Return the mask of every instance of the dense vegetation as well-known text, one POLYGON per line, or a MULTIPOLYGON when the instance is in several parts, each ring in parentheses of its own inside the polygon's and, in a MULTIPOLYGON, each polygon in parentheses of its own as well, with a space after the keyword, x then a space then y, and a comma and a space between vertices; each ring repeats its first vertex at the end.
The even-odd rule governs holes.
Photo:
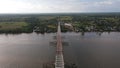
POLYGON ((42 32, 40 33, 49 32, 55 32, 57 31, 57 27, 58 17, 61 22, 62 20, 62 26, 61 24, 62 30, 62 32, 70 31, 70 29, 66 28, 65 29, 64 23, 68 23, 72 24, 73 28, 73 30, 79 32, 79 31, 83 32, 88 31, 120 31, 120 13, 78 13, 74 14, 20 14, 22 15, 18 14, 8 14, 0 15, 0 33, 24 33, 22 32, 26 33, 35 31, 36 32, 42 32))
POLYGON ((28 26, 26 22, 1 22, 0 25, 0 33, 14 33, 27 32, 27 26, 28 26))

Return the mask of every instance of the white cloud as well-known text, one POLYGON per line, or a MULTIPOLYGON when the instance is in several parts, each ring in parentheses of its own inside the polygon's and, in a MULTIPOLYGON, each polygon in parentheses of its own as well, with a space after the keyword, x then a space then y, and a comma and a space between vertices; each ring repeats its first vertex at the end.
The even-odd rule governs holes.
POLYGON ((96 2, 95 3, 95 4, 100 5, 109 5, 113 4, 113 2, 108 0, 108 1, 96 2))
POLYGON ((31 4, 22 2, 14 1, 10 0, 12 1, 8 0, 0 0, 0 12, 3 13, 9 13, 14 12, 12 13, 16 12, 14 13, 21 11, 21 9, 25 10, 26 9, 29 7, 33 7, 32 6, 31 4))
POLYGON ((98 2, 99 1, 89 2, 88 1, 82 2, 78 0, 0 0, 0 13, 47 13, 47 12, 49 13, 54 12, 52 13, 57 12, 105 12, 116 11, 120 11, 119 5, 120 1, 120 0, 102 0, 98 2))
POLYGON ((86 7, 84 11, 87 12, 85 11, 90 12, 120 12, 120 7, 117 7, 120 6, 119 4, 120 2, 120 0, 103 0, 105 1, 94 2, 88 3, 88 1, 86 6, 85 4, 86 7))

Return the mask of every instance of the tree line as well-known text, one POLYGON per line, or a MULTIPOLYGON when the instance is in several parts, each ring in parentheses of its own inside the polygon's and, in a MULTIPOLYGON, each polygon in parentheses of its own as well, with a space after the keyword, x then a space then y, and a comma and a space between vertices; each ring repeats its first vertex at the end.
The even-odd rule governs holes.
MULTIPOLYGON (((16 28, 12 30, 7 29, 6 31, 2 30, 2 25, 0 25, 1 26, 0 28, 0 32, 2 33, 6 32, 4 33, 22 33, 22 32, 26 33, 30 33, 34 31, 37 32, 42 32, 40 33, 49 32, 47 33, 52 32, 56 32, 57 30, 58 15, 60 17, 60 21, 62 22, 61 28, 63 33, 64 32, 70 31, 69 29, 64 27, 64 23, 69 23, 73 25, 74 29, 74 31, 80 32, 93 31, 120 31, 120 13, 85 13, 87 14, 77 13, 79 14, 75 13, 77 14, 50 14, 46 15, 48 14, 42 15, 38 14, 37 16, 37 14, 33 15, 35 14, 27 15, 0 15, 0 23, 4 23, 8 22, 7 23, 11 22, 16 23, 24 22, 28 25, 24 26, 20 27, 22 28, 16 28)), ((11 25, 10 23, 9 25, 11 25)))

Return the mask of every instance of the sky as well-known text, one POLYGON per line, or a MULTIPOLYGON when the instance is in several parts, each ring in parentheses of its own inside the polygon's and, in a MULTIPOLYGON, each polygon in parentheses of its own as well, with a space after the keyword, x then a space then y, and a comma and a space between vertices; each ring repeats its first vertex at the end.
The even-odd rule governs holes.
POLYGON ((120 0, 0 0, 0 13, 76 13, 91 12, 120 12, 120 0))

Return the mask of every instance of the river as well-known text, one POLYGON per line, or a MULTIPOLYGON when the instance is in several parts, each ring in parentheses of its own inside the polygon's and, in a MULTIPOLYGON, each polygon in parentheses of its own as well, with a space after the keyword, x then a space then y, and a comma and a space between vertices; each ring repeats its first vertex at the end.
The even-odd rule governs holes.
MULTIPOLYGON (((62 37, 63 36, 62 40, 68 43, 68 45, 63 45, 64 47, 64 58, 66 66, 66 68, 68 67, 86 68, 120 68, 120 33, 118 32, 110 32, 112 33, 105 32, 101 34, 100 33, 92 32, 80 33, 69 32, 65 33, 62 33, 62 37)), ((51 45, 50 41, 51 42, 54 42, 56 39, 53 37, 56 36, 56 33, 51 33, 39 34, 33 33, 25 34, 27 33, 23 33, 21 34, 0 34, 0 68, 46 68, 46 66, 49 68, 51 67, 52 68, 54 64, 55 56, 55 45, 51 45)))

